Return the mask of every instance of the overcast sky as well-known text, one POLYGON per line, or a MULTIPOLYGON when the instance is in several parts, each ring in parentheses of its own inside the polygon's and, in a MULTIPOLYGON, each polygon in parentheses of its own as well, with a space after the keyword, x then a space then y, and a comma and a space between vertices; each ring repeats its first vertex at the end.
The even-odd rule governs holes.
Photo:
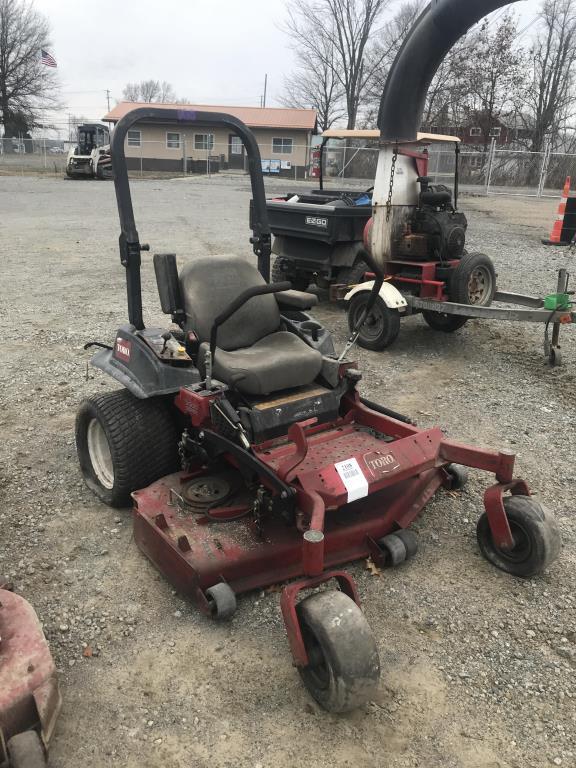
MULTIPOLYGON (((34 0, 35 7, 48 17, 52 30, 52 45, 50 51, 56 58, 67 112, 98 120, 106 113, 106 89, 110 90, 112 106, 127 82, 153 78, 171 82, 179 98, 188 97, 192 103, 259 106, 265 73, 268 73, 268 106, 278 106, 276 99, 282 88, 283 75, 290 71, 293 61, 290 42, 280 28, 285 17, 287 0, 219 0, 98 0, 95 4, 78 0, 34 0)), ((514 5, 524 26, 532 19, 540 6, 542 0, 522 0, 514 5)), ((68 119, 65 113, 55 118, 64 126, 68 119)))

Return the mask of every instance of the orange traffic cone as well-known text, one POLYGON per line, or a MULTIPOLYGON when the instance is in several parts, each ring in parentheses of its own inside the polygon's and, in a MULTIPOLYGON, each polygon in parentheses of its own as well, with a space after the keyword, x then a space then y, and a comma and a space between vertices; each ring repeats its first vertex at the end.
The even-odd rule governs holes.
POLYGON ((564 219, 566 212, 567 202, 570 195, 571 181, 571 177, 567 176, 565 182, 562 193, 562 197, 558 207, 556 218, 553 225, 550 237, 548 240, 542 240, 542 243, 548 245, 567 245, 570 243, 562 241, 562 235, 564 227, 564 219))

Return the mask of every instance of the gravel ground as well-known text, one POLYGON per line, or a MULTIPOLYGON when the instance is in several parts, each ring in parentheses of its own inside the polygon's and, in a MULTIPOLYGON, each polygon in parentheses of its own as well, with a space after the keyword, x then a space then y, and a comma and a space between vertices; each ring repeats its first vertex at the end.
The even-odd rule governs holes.
MULTIPOLYGON (((541 326, 472 322, 450 337, 429 330, 419 317, 405 320, 396 346, 384 354, 357 350, 367 396, 415 416, 423 427, 440 423, 452 437, 518 452, 518 471, 557 515, 565 544, 559 561, 541 577, 523 582, 495 570, 479 556, 474 531, 489 477, 475 472, 463 493, 439 493, 416 526, 421 546, 418 557, 408 565, 374 576, 363 562, 351 566, 380 649, 383 672, 378 698, 349 716, 328 716, 309 699, 291 665, 276 590, 244 596, 232 624, 219 626, 201 617, 139 554, 132 540, 129 511, 114 511, 100 505, 80 480, 73 440, 74 412, 82 396, 111 387, 109 381, 86 366, 85 340, 110 340, 125 316, 125 291, 117 251, 118 228, 112 183, 6 177, 0 180, 2 284, 0 301, 3 335, 0 375, 0 572, 8 573, 39 612, 60 671, 64 706, 50 753, 53 768, 97 766, 212 768, 323 767, 521 768, 576 765, 576 608, 574 484, 576 346, 571 328, 563 329, 565 368, 551 370, 543 362, 541 326)), ((203 253, 238 252, 251 258, 246 225, 249 193, 243 179, 134 182, 133 188, 141 238, 156 251, 176 251, 182 258, 203 253)), ((540 293, 554 290, 556 270, 574 260, 566 250, 545 249, 538 241, 551 228, 555 201, 463 199, 470 221, 470 247, 488 252, 496 260, 501 288, 540 293)), ((144 299, 147 320, 161 322, 150 260, 145 259, 144 299)), ((322 307, 316 314, 335 331, 338 346, 346 339, 345 316, 335 307, 322 307)))

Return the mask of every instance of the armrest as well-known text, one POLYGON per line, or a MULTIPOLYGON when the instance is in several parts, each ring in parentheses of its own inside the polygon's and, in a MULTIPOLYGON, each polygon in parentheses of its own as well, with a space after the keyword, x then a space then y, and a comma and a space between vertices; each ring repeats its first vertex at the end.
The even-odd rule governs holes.
POLYGON ((276 294, 276 299, 279 306, 292 309, 305 310, 312 308, 318 304, 318 297, 314 294, 306 292, 294 290, 285 290, 276 294))
POLYGON ((289 290, 291 286, 291 282, 285 282, 260 285, 250 288, 243 292, 235 299, 215 318, 210 335, 210 350, 213 360, 214 358, 217 341, 217 337, 218 327, 229 319, 249 300, 257 296, 277 293, 289 290))

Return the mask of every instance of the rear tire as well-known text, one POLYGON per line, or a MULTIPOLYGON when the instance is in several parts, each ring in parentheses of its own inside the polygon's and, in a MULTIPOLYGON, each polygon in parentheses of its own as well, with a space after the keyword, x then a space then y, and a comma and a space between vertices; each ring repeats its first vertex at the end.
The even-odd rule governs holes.
MULTIPOLYGON (((382 298, 378 296, 373 307, 360 331, 358 342, 363 348, 375 351, 380 351, 390 346, 396 339, 400 330, 400 316, 397 310, 388 308, 382 298)), ((362 291, 351 299, 348 310, 348 322, 351 333, 353 331, 365 308, 370 295, 370 291, 362 291)))
POLYGON ((294 274, 291 262, 283 257, 277 256, 273 262, 271 268, 271 282, 275 283, 279 282, 290 281, 294 290, 302 291, 306 291, 311 281, 311 277, 294 274), (290 268, 288 269, 282 268, 287 264, 290 268))
POLYGON ((20 733, 14 736, 8 741, 7 746, 10 768, 45 768, 46 764, 46 758, 45 751, 40 738, 36 732, 31 730, 20 733))
POLYGON ((355 262, 353 266, 341 268, 337 273, 337 283, 343 285, 352 286, 363 282, 364 274, 370 270, 365 260, 360 259, 355 262))
POLYGON ((180 468, 178 452, 179 431, 166 402, 157 398, 139 400, 125 389, 88 398, 81 403, 76 420, 76 446, 81 469, 86 484, 104 503, 112 507, 130 506, 130 493, 146 487, 159 478, 176 471, 180 468))

